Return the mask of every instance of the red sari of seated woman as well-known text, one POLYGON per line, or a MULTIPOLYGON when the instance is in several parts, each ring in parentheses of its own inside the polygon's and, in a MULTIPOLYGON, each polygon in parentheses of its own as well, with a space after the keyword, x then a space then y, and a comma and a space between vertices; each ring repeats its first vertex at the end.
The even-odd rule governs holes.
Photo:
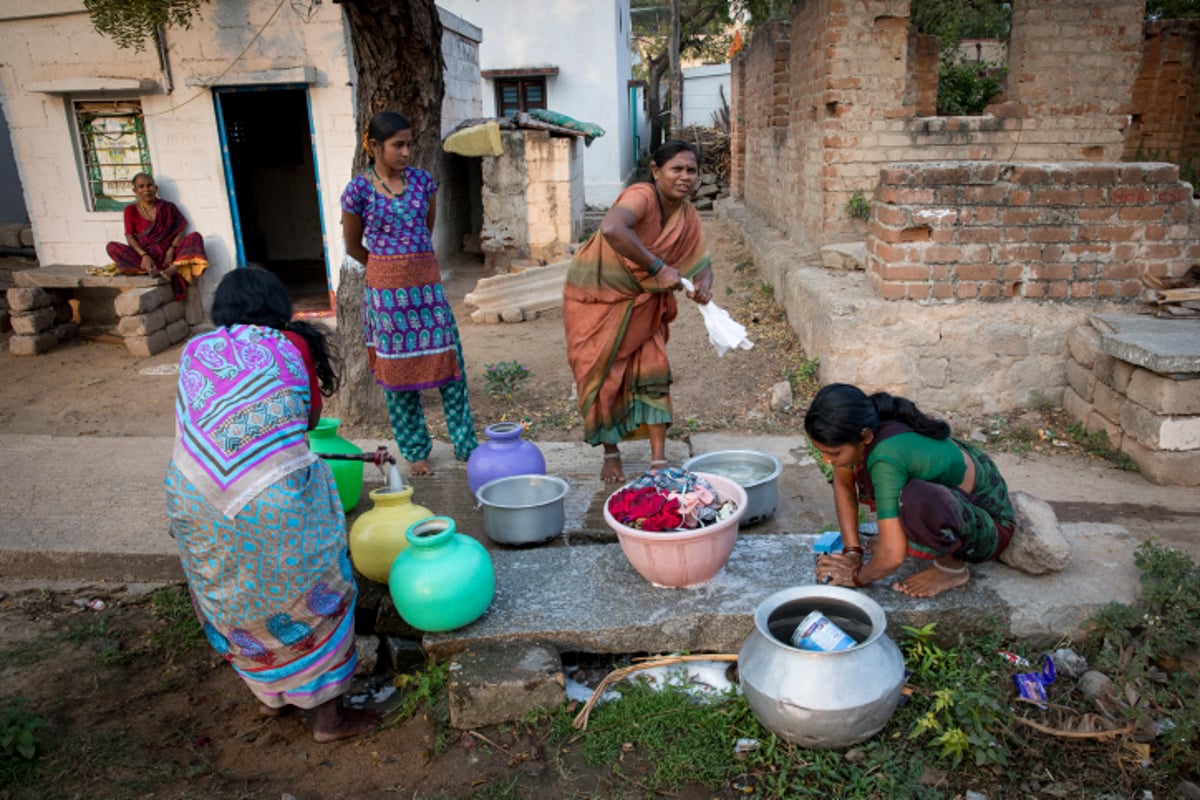
POLYGON ((188 285, 193 284, 208 265, 202 237, 198 232, 185 233, 187 220, 175 204, 157 197, 157 188, 148 176, 140 175, 134 178, 134 188, 139 200, 124 209, 124 223, 126 243, 109 242, 105 250, 120 272, 127 275, 164 273, 171 282, 177 299, 184 299, 188 285), (152 263, 145 264, 147 255, 152 263))

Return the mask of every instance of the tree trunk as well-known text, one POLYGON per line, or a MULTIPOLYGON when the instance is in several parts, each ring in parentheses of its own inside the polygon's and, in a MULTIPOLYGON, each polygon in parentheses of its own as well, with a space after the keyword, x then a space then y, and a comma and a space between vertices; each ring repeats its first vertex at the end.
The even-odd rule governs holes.
POLYGON ((650 118, 651 127, 650 144, 650 154, 656 152, 663 142, 662 109, 662 101, 661 84, 668 67, 668 60, 665 54, 650 60, 648 74, 647 99, 648 114, 650 118))
MULTIPOLYGON (((356 172, 367 164, 360 142, 372 115, 385 109, 404 114, 413 124, 412 164, 430 171, 438 179, 441 147, 441 108, 444 91, 441 42, 442 28, 434 0, 343 0, 356 78, 356 110, 358 153, 355 163, 356 172)), ((342 266, 337 297, 337 336, 343 379, 337 398, 337 412, 346 431, 375 434, 389 423, 383 394, 368 366, 363 336, 362 305, 365 276, 360 266, 347 256, 342 266)))
POLYGON ((669 45, 671 110, 671 138, 678 138, 683 126, 683 92, 682 69, 680 59, 680 0, 671 0, 671 29, 669 45))

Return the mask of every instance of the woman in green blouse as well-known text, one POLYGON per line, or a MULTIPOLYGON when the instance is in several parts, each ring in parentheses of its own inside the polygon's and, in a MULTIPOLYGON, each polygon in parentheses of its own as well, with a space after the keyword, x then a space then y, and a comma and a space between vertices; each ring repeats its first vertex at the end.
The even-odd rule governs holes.
POLYGON ((1016 521, 1005 482, 994 462, 978 449, 951 437, 948 423, 922 413, 911 400, 882 392, 870 395, 849 384, 832 384, 819 391, 805 416, 805 433, 832 469, 836 511, 844 545, 842 554, 822 556, 815 567, 818 581, 859 588, 889 575, 901 566, 908 554, 931 562, 927 568, 892 585, 896 590, 915 597, 930 597, 966 584, 970 577, 968 564, 996 559, 1009 543, 1016 521), (868 561, 858 533, 858 506, 861 502, 876 512, 879 534, 868 561))

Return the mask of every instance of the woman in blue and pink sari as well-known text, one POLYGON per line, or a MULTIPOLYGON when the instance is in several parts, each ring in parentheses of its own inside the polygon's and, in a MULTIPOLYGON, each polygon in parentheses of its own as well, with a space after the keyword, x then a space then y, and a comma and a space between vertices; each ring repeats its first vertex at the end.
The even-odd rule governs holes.
POLYGON ((136 201, 124 208, 125 243, 109 242, 106 248, 118 271, 126 275, 146 274, 170 280, 178 300, 185 298, 187 286, 196 282, 208 265, 202 237, 198 232, 186 233, 187 221, 176 205, 158 197, 156 183, 148 173, 138 173, 132 180, 136 201))
POLYGON ((355 583, 348 558, 344 515, 330 467, 310 450, 304 435, 321 418, 321 396, 335 392, 338 379, 325 333, 312 324, 292 321, 291 301, 280 279, 263 269, 245 268, 228 273, 217 287, 211 316, 218 329, 190 340, 181 358, 176 406, 178 434, 166 478, 170 530, 177 542, 195 608, 209 643, 230 663, 260 702, 263 715, 275 716, 288 706, 315 710, 312 733, 317 741, 333 741, 376 729, 380 719, 372 712, 342 708, 341 697, 349 689, 357 663, 354 641, 355 583))

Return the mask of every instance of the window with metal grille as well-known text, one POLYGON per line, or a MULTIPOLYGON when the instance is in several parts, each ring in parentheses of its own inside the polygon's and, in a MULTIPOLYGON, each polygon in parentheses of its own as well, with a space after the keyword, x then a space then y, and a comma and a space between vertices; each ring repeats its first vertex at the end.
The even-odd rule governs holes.
POLYGON ((144 120, 140 102, 135 100, 111 101, 75 101, 73 106, 79 133, 85 192, 93 211, 119 211, 136 199, 132 187, 132 177, 140 172, 152 172, 145 132, 144 120))
POLYGON ((534 108, 547 109, 545 81, 545 77, 527 77, 525 78, 513 78, 495 79, 496 88, 498 116, 509 117, 518 111, 527 111, 534 108))

